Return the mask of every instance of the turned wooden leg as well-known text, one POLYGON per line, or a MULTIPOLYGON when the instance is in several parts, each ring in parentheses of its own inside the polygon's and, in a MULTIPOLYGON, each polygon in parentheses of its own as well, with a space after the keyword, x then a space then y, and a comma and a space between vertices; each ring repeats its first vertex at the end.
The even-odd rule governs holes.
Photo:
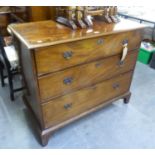
POLYGON ((125 104, 129 103, 131 95, 131 91, 129 94, 124 97, 124 102, 125 104))

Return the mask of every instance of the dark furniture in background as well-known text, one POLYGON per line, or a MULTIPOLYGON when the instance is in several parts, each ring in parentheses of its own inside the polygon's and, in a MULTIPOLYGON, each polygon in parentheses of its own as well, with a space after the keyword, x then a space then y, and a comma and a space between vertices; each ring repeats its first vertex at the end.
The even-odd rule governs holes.
POLYGON ((16 23, 21 22, 19 23, 35 21, 48 20, 53 19, 54 21, 55 15, 55 7, 37 6, 19 6, 1 7, 0 5, 0 22, 1 34, 4 36, 8 35, 7 28, 7 26, 11 23, 16 23))
POLYGON ((5 36, 8 35, 7 28, 7 27, 10 22, 9 23, 10 19, 10 15, 9 17, 10 12, 8 11, 6 12, 0 12, 0 23, 1 35, 5 36))
POLYGON ((0 75, 2 87, 6 86, 5 85, 4 79, 7 78, 8 78, 9 90, 10 94, 10 98, 13 102, 14 100, 14 94, 15 92, 23 90, 24 87, 16 88, 15 88, 13 80, 14 75, 19 74, 20 74, 20 66, 18 64, 18 60, 16 51, 13 45, 8 45, 8 43, 10 39, 10 37, 3 37, 1 34, 0 37, 0 57, 1 55, 0 64, 0 75), (6 76, 4 73, 4 68, 6 71, 6 76))

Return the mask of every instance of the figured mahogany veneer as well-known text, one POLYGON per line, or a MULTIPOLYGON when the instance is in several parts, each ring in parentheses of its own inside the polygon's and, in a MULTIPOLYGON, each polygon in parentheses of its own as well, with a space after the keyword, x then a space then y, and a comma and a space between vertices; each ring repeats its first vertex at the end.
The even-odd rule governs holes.
POLYGON ((90 85, 94 84, 94 83, 102 81, 111 77, 134 69, 138 52, 138 50, 134 50, 129 52, 124 64, 121 65, 119 64, 121 55, 120 54, 118 55, 95 61, 68 69, 66 69, 62 71, 51 74, 49 74, 45 76, 41 76, 38 80, 40 95, 41 100, 44 101, 48 100, 51 98, 57 97, 62 95, 90 85), (69 80, 70 78, 71 82, 64 81, 68 79, 69 80))
POLYGON ((122 52, 123 46, 124 41, 128 41, 128 47, 129 51, 138 48, 140 44, 140 39, 141 35, 139 34, 142 33, 138 30, 134 30, 136 31, 131 31, 123 33, 116 34, 105 36, 79 41, 62 44, 54 45, 56 46, 51 46, 44 48, 40 48, 35 50, 35 56, 37 71, 38 75, 39 75, 60 70, 69 67, 83 63, 90 62, 90 61, 109 56, 118 54, 122 52))
POLYGON ((24 96, 25 102, 33 113, 38 123, 40 136, 42 145, 46 145, 51 134, 57 129, 103 107, 104 106, 119 99, 124 99, 124 103, 128 103, 130 98, 130 87, 139 47, 142 39, 142 34, 144 26, 134 22, 123 20, 120 23, 114 24, 106 24, 102 22, 94 22, 93 28, 85 29, 79 29, 74 31, 69 28, 52 21, 46 21, 21 24, 13 24, 8 27, 12 32, 18 46, 24 79, 27 87, 27 91, 24 96), (122 58, 124 45, 128 48, 128 53, 125 58, 122 58))
POLYGON ((85 111, 95 106, 120 95, 128 91, 131 80, 132 74, 132 72, 131 72, 124 74, 120 74, 120 75, 113 78, 91 86, 86 88, 81 89, 75 92, 68 94, 56 99, 51 100, 53 101, 48 102, 42 106, 44 119, 45 127, 47 128, 51 126, 54 126, 60 123, 85 111))

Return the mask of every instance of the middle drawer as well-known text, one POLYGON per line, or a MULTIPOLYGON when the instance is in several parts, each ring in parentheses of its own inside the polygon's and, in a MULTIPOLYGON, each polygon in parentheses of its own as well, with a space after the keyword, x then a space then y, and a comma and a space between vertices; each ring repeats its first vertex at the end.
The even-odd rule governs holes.
POLYGON ((119 65, 121 55, 118 55, 96 61, 86 64, 74 67, 58 72, 44 76, 38 78, 39 89, 40 93, 40 97, 42 102, 46 101, 55 97, 57 97, 84 87, 86 87, 111 77, 119 74, 125 72, 129 71, 133 69, 135 65, 138 52, 136 50, 131 52, 127 56, 123 64, 119 65))

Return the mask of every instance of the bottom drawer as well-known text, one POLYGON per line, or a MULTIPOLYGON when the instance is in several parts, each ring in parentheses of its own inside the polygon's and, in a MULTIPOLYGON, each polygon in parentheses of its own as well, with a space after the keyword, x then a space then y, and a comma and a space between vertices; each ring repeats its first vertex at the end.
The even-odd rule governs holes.
POLYGON ((81 113, 86 111, 91 108, 103 102, 118 96, 121 95, 129 90, 130 84, 131 82, 132 72, 127 72, 129 73, 122 74, 118 76, 102 82, 94 85, 77 91, 60 97, 53 100, 42 105, 43 117, 45 125, 45 129, 46 128, 56 125, 81 113))

